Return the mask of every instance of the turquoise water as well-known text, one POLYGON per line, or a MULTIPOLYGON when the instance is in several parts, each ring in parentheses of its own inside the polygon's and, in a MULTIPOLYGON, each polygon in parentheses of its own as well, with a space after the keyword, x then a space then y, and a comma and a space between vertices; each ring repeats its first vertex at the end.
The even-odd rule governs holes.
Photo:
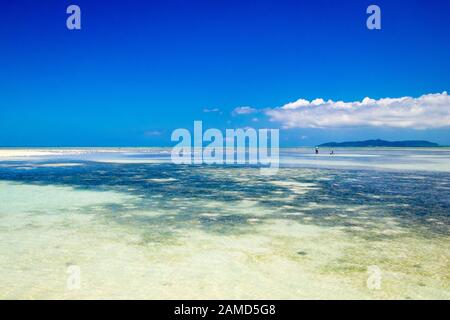
POLYGON ((239 298, 290 299, 366 298, 385 299, 449 299, 450 191, 450 149, 340 149, 331 157, 326 149, 316 158, 309 149, 282 149, 281 169, 274 176, 261 176, 258 167, 198 165, 194 166, 174 165, 169 162, 170 149, 123 149, 46 149, 25 155, 8 154, 0 159, 0 298, 27 299, 127 298, 150 299, 235 299, 239 298), (79 266, 81 279, 79 289, 67 288, 69 266, 79 266), (380 289, 368 288, 369 266, 377 266, 381 272, 380 289))

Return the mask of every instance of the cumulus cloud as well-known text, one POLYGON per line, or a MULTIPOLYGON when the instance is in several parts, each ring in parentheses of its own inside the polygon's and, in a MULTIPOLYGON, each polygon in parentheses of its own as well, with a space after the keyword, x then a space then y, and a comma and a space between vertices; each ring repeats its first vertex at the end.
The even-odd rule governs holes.
POLYGON ((238 107, 233 110, 233 115, 242 115, 251 114, 257 112, 258 110, 249 106, 241 106, 243 107, 238 107))
POLYGON ((410 97, 373 99, 367 97, 360 101, 348 102, 318 99, 310 101, 302 99, 286 104, 281 107, 268 109, 264 111, 271 121, 278 122, 285 128, 331 128, 354 127, 379 127, 425 129, 450 127, 450 98, 446 92, 434 94, 427 94, 417 98, 410 97))

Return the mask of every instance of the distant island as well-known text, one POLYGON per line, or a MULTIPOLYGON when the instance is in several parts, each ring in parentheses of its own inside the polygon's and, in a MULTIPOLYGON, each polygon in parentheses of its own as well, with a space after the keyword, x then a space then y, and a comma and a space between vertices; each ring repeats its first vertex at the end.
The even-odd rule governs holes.
POLYGON ((359 141, 339 142, 341 143, 335 142, 330 142, 319 145, 319 147, 440 147, 437 143, 426 141, 417 140, 403 141, 387 141, 379 139, 374 140, 359 141))

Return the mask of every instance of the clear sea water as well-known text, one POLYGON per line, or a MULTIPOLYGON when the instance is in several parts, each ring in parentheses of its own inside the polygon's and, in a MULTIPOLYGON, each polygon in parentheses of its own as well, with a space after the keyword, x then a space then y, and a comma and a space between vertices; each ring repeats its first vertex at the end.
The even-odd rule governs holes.
POLYGON ((43 149, 40 154, 23 156, 11 155, 0 158, 0 299, 86 299, 95 298, 132 299, 306 299, 450 299, 450 149, 337 149, 333 157, 324 149, 317 157, 310 148, 285 149, 281 151, 282 166, 275 176, 262 176, 258 167, 238 166, 178 165, 170 163, 170 148, 117 148, 113 149, 43 149), (67 286, 69 266, 80 267, 80 288, 72 289, 67 286), (371 275, 369 266, 376 266, 380 272, 380 289, 369 288, 367 282, 371 275))

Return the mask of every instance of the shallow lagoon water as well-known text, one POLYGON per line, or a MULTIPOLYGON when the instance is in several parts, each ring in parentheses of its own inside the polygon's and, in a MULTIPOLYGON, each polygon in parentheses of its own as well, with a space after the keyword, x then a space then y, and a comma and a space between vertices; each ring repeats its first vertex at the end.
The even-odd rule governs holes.
POLYGON ((87 149, 69 150, 61 149, 28 152, 25 158, 17 152, 0 160, 0 298, 24 299, 127 298, 150 299, 280 299, 328 298, 387 299, 450 299, 450 218, 450 149, 360 149, 338 150, 336 158, 325 154, 315 158, 308 149, 282 149, 282 167, 275 176, 261 176, 258 168, 227 166, 179 166, 169 163, 167 149, 131 149, 87 149), (71 265, 79 266, 81 273, 81 288, 74 290, 67 289, 67 268, 71 265), (381 289, 369 289, 367 283, 369 266, 377 266, 381 272, 381 289))

